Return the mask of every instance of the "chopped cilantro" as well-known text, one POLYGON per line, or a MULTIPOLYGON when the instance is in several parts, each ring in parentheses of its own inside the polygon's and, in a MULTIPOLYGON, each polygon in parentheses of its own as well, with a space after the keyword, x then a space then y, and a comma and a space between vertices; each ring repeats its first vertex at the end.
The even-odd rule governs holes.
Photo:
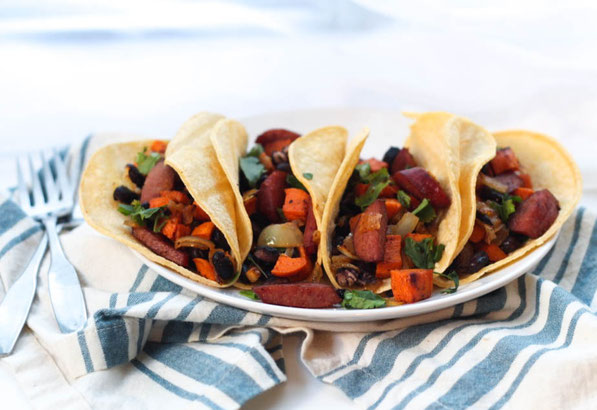
POLYGON ((136 164, 137 162, 137 167, 140 173, 146 176, 152 168, 159 162, 162 157, 158 152, 153 152, 148 155, 146 154, 147 150, 147 147, 144 147, 143 151, 137 153, 136 164))
POLYGON ((418 216, 421 221, 425 223, 431 222, 436 216, 435 211, 431 204, 426 197, 420 204, 412 213, 417 216, 418 216))
POLYGON ((286 183, 291 187, 301 189, 307 191, 304 185, 292 174, 288 174, 286 178, 286 183))
POLYGON ((253 156, 247 156, 240 159, 240 167, 246 178, 248 183, 251 188, 255 188, 261 176, 266 172, 265 167, 261 163, 257 157, 253 156))
POLYGON ((347 309, 370 309, 382 307, 386 306, 386 301, 385 299, 369 290, 346 290, 344 293, 344 297, 341 306, 347 309))
POLYGON ((433 269, 435 263, 441 259, 445 246, 442 244, 436 246, 433 242, 433 238, 426 238, 419 242, 416 241, 408 237, 405 240, 405 247, 404 249, 406 254, 417 268, 424 269, 433 269))
POLYGON ((250 290, 242 290, 238 293, 241 295, 250 299, 257 300, 259 300, 259 298, 257 294, 254 291, 250 290))
POLYGON ((441 293, 448 294, 450 294, 456 292, 459 286, 459 277, 456 271, 452 271, 448 273, 444 273, 434 272, 434 274, 435 274, 446 279, 453 281, 454 285, 453 287, 442 290, 441 293))
POLYGON ((262 145, 257 143, 252 148, 246 155, 246 156, 259 158, 258 157, 264 152, 263 146, 262 145))
POLYGON ((369 163, 363 163, 355 166, 355 169, 358 173, 361 180, 364 180, 369 175, 370 175, 371 170, 370 165, 369 163))
POLYGON ((130 216, 133 221, 140 226, 146 226, 147 221, 153 222, 153 232, 160 232, 167 219, 165 216, 164 211, 166 207, 152 208, 145 209, 138 200, 134 200, 131 205, 123 204, 119 204, 118 211, 126 216, 130 216))
POLYGON ((380 170, 374 173, 370 174, 364 178, 361 178, 363 181, 369 184, 367 191, 362 195, 355 198, 355 205, 359 206, 363 210, 373 203, 376 200, 383 189, 390 184, 389 174, 386 168, 381 168, 380 170))
POLYGON ((404 191, 403 190, 399 190, 397 194, 397 198, 401 205, 407 209, 409 209, 411 205, 411 199, 409 195, 404 191))
POLYGON ((303 177, 308 180, 312 180, 313 176, 313 174, 311 173, 303 173, 303 177))
POLYGON ((505 223, 507 223, 509 218, 516 210, 514 202, 518 203, 522 202, 522 198, 519 196, 511 196, 507 194, 504 194, 501 204, 493 201, 489 201, 489 205, 497 212, 501 220, 505 223))

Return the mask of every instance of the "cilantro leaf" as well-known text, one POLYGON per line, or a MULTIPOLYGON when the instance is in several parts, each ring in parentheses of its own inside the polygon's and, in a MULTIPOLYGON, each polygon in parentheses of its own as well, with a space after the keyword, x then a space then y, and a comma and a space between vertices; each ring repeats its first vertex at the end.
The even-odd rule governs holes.
POLYGON ((363 163, 355 166, 355 169, 358 173, 361 180, 363 180, 369 176, 371 172, 370 164, 368 163, 363 163))
POLYGON ((347 309, 370 309, 382 307, 386 307, 386 301, 385 299, 369 290, 346 290, 344 293, 344 297, 341 306, 347 309))
POLYGON ((435 263, 441 259, 445 247, 443 244, 435 245, 433 242, 433 238, 426 238, 419 242, 418 242, 411 238, 407 237, 405 240, 405 247, 404 249, 406 254, 417 268, 424 269, 433 269, 435 263))
POLYGON ((124 215, 129 216, 138 226, 146 226, 146 222, 152 222, 154 232, 159 232, 163 226, 167 219, 164 211, 166 207, 152 208, 145 209, 138 200, 134 200, 131 205, 123 204, 119 204, 118 211, 124 215))
POLYGON ((459 286, 459 277, 456 271, 452 271, 448 273, 444 273, 434 272, 434 274, 435 274, 446 279, 450 280, 454 282, 454 286, 453 287, 442 290, 441 293, 448 294, 450 294, 456 292, 459 286))
POLYGON ((403 190, 399 190, 397 194, 397 198, 398 200, 404 208, 409 209, 411 205, 411 199, 409 195, 404 191, 403 190))
POLYGON ((140 173, 146 176, 152 168, 161 160, 162 156, 158 152, 153 152, 148 155, 146 154, 147 150, 147 147, 144 147, 143 151, 137 153, 136 164, 137 162, 137 167, 140 173))
POLYGON ((313 174, 311 173, 303 173, 303 177, 308 180, 312 180, 313 176, 313 174))
POLYGON ((250 299, 257 300, 259 300, 259 298, 257 294, 254 291, 250 290, 242 290, 238 293, 241 295, 250 299))
POLYGON ((307 191, 307 190, 303 184, 292 174, 288 174, 286 178, 286 183, 291 187, 301 189, 305 191, 307 191))
POLYGON ((250 187, 255 188, 261 176, 266 172, 265 167, 261 163, 257 157, 253 156, 246 156, 241 158, 239 163, 240 167, 246 178, 250 187))
POLYGON ((504 194, 501 204, 493 201, 489 201, 489 205, 496 211, 501 220, 505 223, 507 223, 509 218, 516 210, 514 203, 518 203, 522 202, 521 196, 511 196, 507 194, 504 194))
POLYGON ((264 152, 264 149, 262 145, 258 143, 256 143, 246 155, 246 156, 259 158, 258 157, 264 152))
POLYGON ((247 258, 260 272, 264 278, 269 278, 270 275, 266 273, 262 267, 257 262, 251 253, 250 252, 247 256, 247 258))
POLYGON ((359 206, 363 210, 373 203, 376 200, 383 189, 390 184, 389 174, 386 168, 381 168, 380 170, 374 173, 368 175, 361 180, 369 184, 367 191, 362 195, 355 198, 355 205, 359 206))
POLYGON ((418 216, 421 221, 425 223, 431 222, 432 220, 436 218, 436 212, 427 198, 425 198, 420 204, 412 213, 417 216, 418 216))

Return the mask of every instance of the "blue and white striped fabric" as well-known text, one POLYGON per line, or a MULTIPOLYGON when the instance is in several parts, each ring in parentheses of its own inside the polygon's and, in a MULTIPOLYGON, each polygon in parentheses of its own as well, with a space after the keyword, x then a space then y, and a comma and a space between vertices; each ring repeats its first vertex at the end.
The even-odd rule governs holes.
MULTIPOLYGON (((281 337, 288 332, 305 332, 302 360, 317 379, 338 387, 360 407, 375 408, 553 408, 585 408, 597 406, 597 235, 596 214, 581 207, 565 225, 555 246, 535 271, 480 299, 420 317, 361 324, 313 323, 288 320, 248 312, 205 300, 158 276, 120 244, 98 234, 86 225, 61 235, 65 251, 81 276, 90 315, 88 326, 77 334, 61 335, 52 316, 45 275, 48 260, 44 262, 38 292, 25 333, 19 341, 15 354, 1 360, 9 366, 36 408, 238 408, 249 399, 285 380, 281 337)), ((40 237, 40 228, 13 203, 0 198, 0 273, 5 289, 16 279, 40 237)))

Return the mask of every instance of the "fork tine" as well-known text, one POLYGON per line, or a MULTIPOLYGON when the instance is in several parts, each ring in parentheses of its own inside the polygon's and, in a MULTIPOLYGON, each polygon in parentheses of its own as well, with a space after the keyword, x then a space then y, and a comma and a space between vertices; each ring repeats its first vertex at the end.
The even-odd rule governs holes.
POLYGON ((18 187, 17 186, 18 194, 18 200, 21 207, 28 209, 31 207, 29 194, 27 185, 24 178, 23 173, 21 162, 19 157, 17 157, 16 162, 17 167, 18 187))
POLYGON ((42 164, 43 174, 43 183, 48 203, 52 203, 58 200, 58 194, 54 180, 53 176, 50 169, 50 165, 46 157, 44 150, 42 150, 41 153, 42 164))
POLYGON ((59 153, 55 147, 53 150, 54 155, 53 156, 54 166, 56 171, 57 179, 62 197, 64 199, 72 195, 72 190, 71 183, 68 177, 66 170, 65 165, 59 153))
POLYGON ((33 154, 29 154, 28 157, 29 168, 31 177, 32 184, 33 200, 33 206, 41 206, 45 202, 38 173, 34 168, 33 163, 33 154))

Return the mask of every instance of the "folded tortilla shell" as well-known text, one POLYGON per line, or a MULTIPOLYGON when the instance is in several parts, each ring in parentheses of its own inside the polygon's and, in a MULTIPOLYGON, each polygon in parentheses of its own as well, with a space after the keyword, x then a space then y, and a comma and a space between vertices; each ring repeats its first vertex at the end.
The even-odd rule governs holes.
MULTIPOLYGON (((241 262, 236 231, 234 201, 232 190, 209 142, 209 134, 217 122, 223 118, 217 114, 201 113, 188 120, 170 143, 166 152, 166 163, 176 171, 192 197, 209 216, 216 227, 221 230, 231 248, 231 255, 239 273, 241 262)), ((132 162, 138 153, 151 144, 153 140, 145 140, 108 145, 98 150, 91 158, 82 176, 79 195, 82 212, 88 224, 101 233, 119 241, 152 261, 169 268, 194 281, 213 287, 228 287, 238 278, 239 274, 230 282, 222 284, 207 279, 156 254, 134 238, 130 227, 123 224, 129 218, 117 211, 119 203, 111 197, 116 186, 123 185, 135 190, 134 184, 126 176, 126 165, 132 162)))
MULTIPOLYGON (((580 199, 582 191, 582 182, 580 172, 577 165, 565 149, 554 139, 542 134, 522 130, 501 131, 493 134, 498 147, 511 147, 519 160, 522 172, 530 174, 534 190, 547 189, 555 196, 559 203, 560 209, 558 216, 550 228, 540 237, 536 239, 529 239, 525 245, 511 253, 505 258, 487 266, 478 272, 460 279, 461 285, 472 282, 487 274, 515 261, 552 238, 572 213, 580 199)), ((470 185, 474 188, 462 193, 463 209, 468 208, 474 210, 464 216, 472 227, 476 216, 475 179, 470 185)), ((442 279, 437 286, 448 287, 453 286, 451 281, 442 279)), ((478 169, 493 158, 495 152, 490 159, 480 159, 478 169)))

